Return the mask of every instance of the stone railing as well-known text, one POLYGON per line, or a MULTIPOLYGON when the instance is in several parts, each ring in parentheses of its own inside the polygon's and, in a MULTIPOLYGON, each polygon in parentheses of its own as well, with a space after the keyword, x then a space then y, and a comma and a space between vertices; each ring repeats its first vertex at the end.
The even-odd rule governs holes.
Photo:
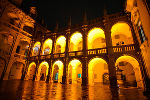
POLYGON ((49 55, 42 55, 41 54, 40 59, 50 59, 51 55, 52 54, 47 54, 49 55))
POLYGON ((20 54, 16 53, 15 55, 14 53, 14 57, 21 60, 26 60, 26 59, 25 55, 20 54))
POLYGON ((111 47, 113 48, 113 52, 125 52, 134 51, 135 49, 135 45, 134 44, 128 45, 116 46, 111 47))
POLYGON ((65 57, 65 53, 54 53, 54 58, 56 58, 65 57))
POLYGON ((96 49, 92 49, 88 50, 88 55, 92 55, 101 54, 107 53, 107 49, 105 48, 98 48, 96 49))
POLYGON ((83 55, 83 51, 71 51, 70 53, 69 51, 69 56, 79 56, 83 55))
POLYGON ((29 33, 20 28, 19 28, 16 26, 12 24, 3 22, 2 24, 9 27, 10 28, 18 32, 20 31, 18 30, 22 30, 19 32, 29 37, 33 36, 29 33))
POLYGON ((33 56, 28 59, 32 60, 38 60, 38 56, 33 56))
MULTIPOLYGON (((116 53, 126 53, 135 51, 135 45, 133 44, 128 45, 116 46, 109 47, 112 48, 113 52, 116 53)), ((95 55, 106 54, 107 52, 107 48, 105 47, 106 48, 102 48, 90 49, 86 51, 88 55, 95 55)), ((73 57, 82 56, 83 55, 83 51, 82 50, 80 51, 74 51, 68 52, 68 56, 73 57)), ((53 56, 55 58, 60 58, 65 57, 65 53, 54 53, 53 56)), ((49 55, 42 55, 41 54, 40 59, 50 59, 51 55, 52 54, 47 54, 49 55)), ((35 60, 38 59, 38 56, 34 56, 30 57, 31 60, 35 60)))

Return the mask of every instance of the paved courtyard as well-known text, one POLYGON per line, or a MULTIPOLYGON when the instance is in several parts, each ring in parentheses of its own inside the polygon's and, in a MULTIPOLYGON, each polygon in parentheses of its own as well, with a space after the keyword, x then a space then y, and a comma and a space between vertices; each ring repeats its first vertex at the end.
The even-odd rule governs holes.
MULTIPOLYGON (((115 100, 116 98, 112 96, 109 87, 109 85, 97 84, 94 86, 82 86, 77 84, 75 85, 71 84, 65 85, 58 83, 49 83, 41 82, 23 81, 4 81, 0 83, 0 100, 115 100)), ((150 100, 145 96, 143 96, 142 90, 135 87, 131 87, 129 88, 119 88, 118 93, 119 94, 118 99, 121 100, 150 100)))

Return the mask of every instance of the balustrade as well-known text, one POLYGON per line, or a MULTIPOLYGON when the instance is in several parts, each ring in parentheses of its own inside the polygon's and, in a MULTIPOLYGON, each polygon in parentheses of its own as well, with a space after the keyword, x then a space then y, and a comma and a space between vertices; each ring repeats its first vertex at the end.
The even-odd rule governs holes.
POLYGON ((88 55, 92 55, 99 54, 107 53, 107 52, 106 48, 98 48, 96 49, 92 49, 88 50, 88 55))
MULTIPOLYGON (((135 50, 135 48, 134 44, 130 44, 132 45, 128 45, 116 46, 110 47, 112 48, 114 53, 122 53, 131 52, 135 50)), ((93 55, 106 54, 107 52, 107 48, 98 48, 96 49, 90 49, 86 51, 88 54, 89 55, 93 55)), ((83 55, 83 51, 72 51, 67 53, 69 54, 68 55, 71 57, 72 57, 75 56, 73 57, 82 56, 83 55)), ((65 57, 65 53, 54 53, 53 56, 54 54, 54 58, 58 58, 65 57)), ((52 54, 47 54, 49 55, 41 55, 40 58, 43 59, 50 59, 51 55, 52 54)), ((38 56, 34 56, 30 58, 32 59, 30 60, 32 60, 38 59, 38 56)))
POLYGON ((17 58, 17 59, 26 60, 26 59, 25 55, 19 54, 17 53, 13 56, 17 58))
POLYGON ((114 46, 112 47, 114 52, 125 52, 134 51, 135 49, 134 44, 130 44, 132 45, 126 45, 118 46, 114 46))
POLYGON ((83 51, 71 51, 70 53, 69 51, 69 56, 79 56, 83 55, 83 51))

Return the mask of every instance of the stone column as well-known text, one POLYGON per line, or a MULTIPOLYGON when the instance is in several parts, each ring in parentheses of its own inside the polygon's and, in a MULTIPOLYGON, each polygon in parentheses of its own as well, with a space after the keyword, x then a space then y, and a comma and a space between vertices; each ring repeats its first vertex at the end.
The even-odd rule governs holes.
POLYGON ((41 42, 40 40, 41 44, 38 56, 40 58, 41 55, 43 55, 42 52, 44 41, 44 37, 42 35, 42 40, 41 42))
POLYGON ((66 29, 66 45, 65 52, 64 65, 63 74, 62 78, 62 82, 63 84, 67 83, 67 78, 68 66, 69 60, 68 62, 68 57, 69 45, 70 33, 70 29, 69 27, 67 31, 66 29))
POLYGON ((37 79, 38 75, 37 77, 38 70, 40 63, 41 62, 37 61, 35 71, 35 73, 33 77, 33 81, 37 80, 37 79))
POLYGON ((83 59, 82 57, 83 60, 82 65, 83 63, 82 68, 82 85, 88 85, 88 68, 87 55, 87 49, 88 51, 87 46, 87 41, 88 43, 87 38, 87 33, 88 35, 87 30, 87 25, 83 25, 82 27, 83 33, 83 59))
POLYGON ((49 68, 48 69, 48 74, 46 80, 46 82, 49 82, 51 79, 50 75, 52 64, 52 60, 51 57, 49 61, 48 59, 49 68))
POLYGON ((51 59, 55 58, 53 56, 55 46, 56 34, 55 33, 53 37, 52 41, 53 39, 52 46, 51 54, 49 55, 51 55, 50 59, 48 63, 49 63, 48 74, 46 82, 51 82, 52 78, 51 74, 52 72, 53 62, 52 64, 53 60, 51 59))
POLYGON ((118 95, 118 91, 117 82, 116 71, 115 62, 115 58, 113 52, 112 44, 111 33, 111 28, 109 24, 110 24, 109 21, 108 19, 107 21, 107 17, 106 15, 106 19, 104 23, 105 27, 105 34, 106 44, 107 50, 108 64, 109 75, 110 85, 111 92, 114 98, 115 96, 117 99, 118 95))

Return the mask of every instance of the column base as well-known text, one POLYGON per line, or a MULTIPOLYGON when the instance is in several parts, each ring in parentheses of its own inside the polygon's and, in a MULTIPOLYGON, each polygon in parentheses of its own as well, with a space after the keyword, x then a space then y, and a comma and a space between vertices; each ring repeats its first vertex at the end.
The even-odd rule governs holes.
POLYGON ((88 78, 87 77, 83 78, 82 76, 82 85, 86 85, 84 86, 88 85, 88 78))
POLYGON ((146 87, 143 93, 143 95, 148 96, 146 97, 150 98, 150 85, 149 85, 150 83, 150 79, 147 79, 146 82, 146 87))
POLYGON ((62 76, 62 84, 66 84, 67 83, 66 76, 62 76))
POLYGON ((50 76, 48 75, 46 79, 46 82, 49 83, 50 81, 50 76))
POLYGON ((114 76, 110 77, 109 76, 110 84, 110 88, 118 88, 117 82, 117 78, 114 76))
POLYGON ((35 81, 36 75, 33 75, 33 77, 32 81, 35 81))

